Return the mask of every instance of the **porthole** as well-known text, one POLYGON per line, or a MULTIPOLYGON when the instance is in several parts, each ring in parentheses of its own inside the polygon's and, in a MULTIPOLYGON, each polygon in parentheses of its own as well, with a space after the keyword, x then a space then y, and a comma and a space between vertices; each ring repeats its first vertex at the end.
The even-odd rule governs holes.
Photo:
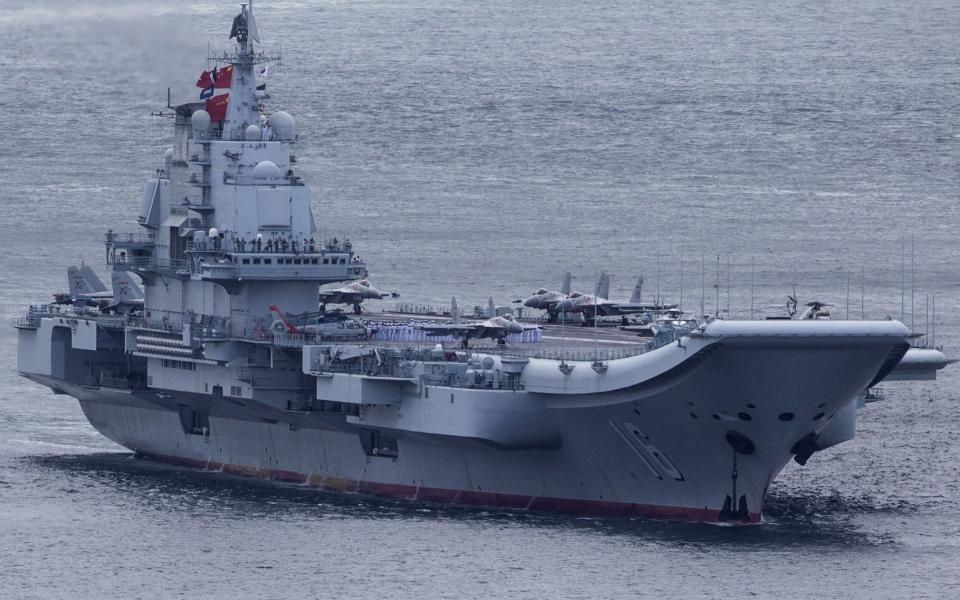
POLYGON ((824 412, 820 412, 815 415, 814 414, 813 420, 816 421, 822 419, 825 414, 824 412))
POLYGON ((721 420, 721 418, 719 414, 715 413, 711 416, 716 420, 721 420))
POLYGON ((695 413, 691 412, 689 414, 692 419, 698 419, 698 417, 695 413))
POLYGON ((791 412, 784 412, 779 414, 779 420, 784 421, 791 421, 794 417, 795 415, 791 412))
POLYGON ((752 416, 749 414, 744 412, 740 412, 739 414, 738 412, 738 416, 741 420, 748 421, 752 420, 752 416))
POLYGON ((746 406, 751 409, 755 409, 756 407, 756 405, 751 403, 748 403, 746 406))

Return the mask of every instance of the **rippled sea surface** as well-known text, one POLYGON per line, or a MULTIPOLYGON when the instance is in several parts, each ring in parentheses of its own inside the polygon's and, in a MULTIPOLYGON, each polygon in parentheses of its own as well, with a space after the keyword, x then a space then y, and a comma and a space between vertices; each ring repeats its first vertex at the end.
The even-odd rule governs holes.
MULTIPOLYGON (((373 282, 417 302, 506 302, 542 285, 558 286, 565 270, 587 291, 601 269, 613 274, 612 295, 625 297, 638 274, 687 307, 728 310, 734 316, 775 312, 795 286, 802 301, 830 301, 835 316, 901 317, 928 332, 927 297, 935 293, 935 341, 960 357, 960 174, 960 66, 956 51, 960 6, 952 1, 608 2, 260 1, 256 11, 262 41, 284 55, 268 81, 275 103, 298 119, 300 174, 309 182, 323 235, 349 236, 370 264, 373 282), (903 236, 913 245, 914 317, 901 286, 903 236)), ((762 527, 732 528, 635 520, 583 519, 408 505, 141 462, 94 432, 74 402, 15 376, 15 330, 0 326, 0 598, 292 598, 956 598, 960 593, 959 368, 949 368, 934 382, 887 384, 886 400, 861 411, 857 439, 787 468, 773 488, 762 527)), ((164 107, 168 85, 176 98, 190 100, 208 48, 224 48, 236 2, 109 2, 0 0, 0 113, 5 117, 0 152, 0 305, 7 316, 66 288, 65 267, 82 259, 102 271, 104 229, 132 230, 143 180, 157 163, 168 121, 149 116, 164 107)))

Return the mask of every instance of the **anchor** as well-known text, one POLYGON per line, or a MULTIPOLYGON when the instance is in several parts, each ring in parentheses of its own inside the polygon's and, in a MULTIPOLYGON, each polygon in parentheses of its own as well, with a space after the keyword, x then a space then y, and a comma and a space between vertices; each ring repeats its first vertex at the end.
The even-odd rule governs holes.
POLYGON ((743 434, 735 431, 728 431, 725 435, 725 439, 731 447, 733 452, 731 477, 732 483, 732 494, 726 494, 718 519, 721 523, 731 521, 744 523, 749 522, 749 509, 745 493, 740 495, 738 501, 733 499, 738 498, 737 491, 738 470, 737 461, 739 454, 748 455, 754 453, 755 445, 750 438, 743 434))

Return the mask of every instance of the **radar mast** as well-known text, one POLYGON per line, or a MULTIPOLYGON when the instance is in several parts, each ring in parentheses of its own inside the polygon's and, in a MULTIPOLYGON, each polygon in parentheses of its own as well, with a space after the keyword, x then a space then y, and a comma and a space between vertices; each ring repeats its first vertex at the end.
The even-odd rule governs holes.
POLYGON ((232 66, 230 93, 224 122, 222 139, 242 139, 243 133, 247 127, 260 121, 261 107, 261 99, 256 89, 257 85, 254 65, 280 60, 278 58, 255 52, 254 41, 260 41, 253 11, 253 4, 252 0, 247 4, 241 4, 241 12, 234 18, 229 37, 237 40, 238 48, 234 53, 218 57, 210 57, 214 60, 225 62, 232 66))

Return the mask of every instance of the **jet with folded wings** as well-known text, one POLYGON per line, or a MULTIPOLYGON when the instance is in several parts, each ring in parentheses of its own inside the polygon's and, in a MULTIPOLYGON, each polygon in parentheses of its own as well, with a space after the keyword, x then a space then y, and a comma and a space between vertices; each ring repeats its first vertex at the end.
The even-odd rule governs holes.
POLYGON ((643 282, 643 276, 639 277, 630 300, 626 302, 617 302, 608 300, 610 277, 607 273, 603 273, 597 287, 597 293, 592 295, 575 292, 556 305, 557 312, 570 313, 581 313, 591 319, 597 315, 604 316, 632 314, 646 312, 657 312, 676 308, 677 304, 663 304, 662 302, 644 303, 640 301, 643 282))
POLYGON ((321 290, 319 294, 319 300, 322 310, 325 310, 326 304, 343 304, 352 306, 355 314, 361 314, 360 304, 365 300, 374 299, 379 300, 390 297, 395 298, 400 296, 395 292, 385 293, 381 292, 365 280, 356 281, 334 290, 321 290))
POLYGON ((427 332, 430 336, 442 336, 451 335, 462 340, 462 346, 467 349, 470 339, 495 339, 499 345, 505 345, 507 335, 522 333, 528 329, 536 329, 536 325, 525 325, 515 320, 513 316, 509 314, 491 317, 483 321, 467 322, 461 322, 455 297, 452 299, 451 314, 452 318, 450 322, 427 323, 417 325, 417 328, 427 332))

